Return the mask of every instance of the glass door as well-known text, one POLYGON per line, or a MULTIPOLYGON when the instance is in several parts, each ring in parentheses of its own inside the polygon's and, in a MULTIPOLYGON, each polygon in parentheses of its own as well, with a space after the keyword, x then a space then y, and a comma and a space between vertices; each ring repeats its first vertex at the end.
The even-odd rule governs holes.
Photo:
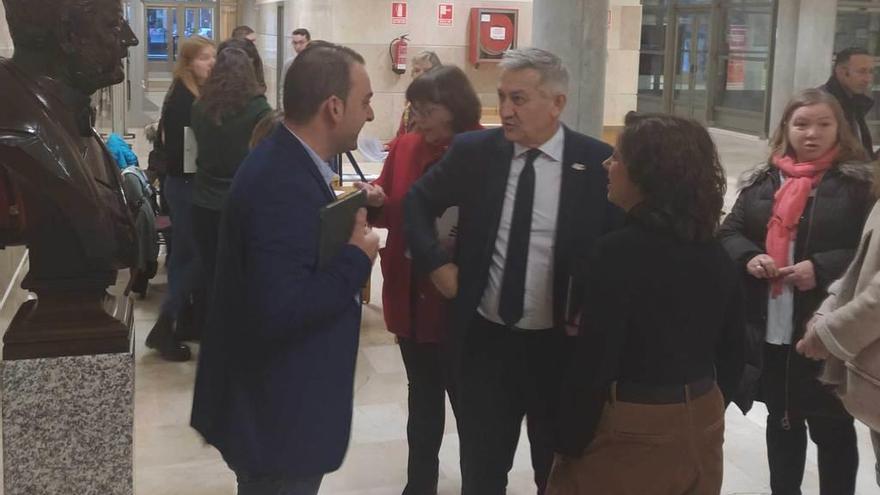
POLYGON ((175 3, 147 4, 145 9, 146 13, 146 78, 148 92, 164 92, 171 83, 181 40, 197 35, 215 40, 215 18, 216 4, 189 1, 175 3))
POLYGON ((707 95, 709 62, 710 22, 710 14, 706 11, 676 12, 675 53, 675 68, 673 76, 672 107, 672 113, 705 122, 707 95))
POLYGON ((214 38, 214 7, 201 7, 197 8, 185 7, 182 21, 184 38, 188 38, 194 35, 199 35, 210 39, 214 38))
POLYGON ((174 63, 176 59, 178 36, 178 23, 177 8, 170 6, 159 6, 155 7, 147 7, 146 12, 147 70, 152 73, 161 72, 170 74, 173 70, 174 63))

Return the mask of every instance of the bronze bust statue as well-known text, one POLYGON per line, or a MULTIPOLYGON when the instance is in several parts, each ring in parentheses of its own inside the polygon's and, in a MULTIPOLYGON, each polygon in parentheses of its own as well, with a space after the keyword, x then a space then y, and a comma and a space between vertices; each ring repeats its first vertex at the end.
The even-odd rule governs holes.
POLYGON ((21 306, 4 338, 4 359, 15 359, 128 351, 129 326, 118 318, 131 303, 110 297, 105 290, 116 282, 117 270, 129 266, 133 251, 135 233, 122 190, 120 173, 93 127, 94 112, 89 98, 96 90, 124 81, 123 62, 128 48, 139 43, 124 18, 120 0, 3 0, 15 51, 12 59, 0 58, 0 165, 23 199, 26 225, 18 232, 0 232, 0 238, 7 244, 26 244, 29 249, 29 271, 21 286, 37 294, 37 299, 21 306))

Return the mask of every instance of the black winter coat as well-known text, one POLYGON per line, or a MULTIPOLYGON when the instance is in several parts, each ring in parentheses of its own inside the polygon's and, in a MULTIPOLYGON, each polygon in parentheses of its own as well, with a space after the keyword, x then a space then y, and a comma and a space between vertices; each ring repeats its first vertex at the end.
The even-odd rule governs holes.
POLYGON ((820 89, 827 92, 836 98, 844 111, 845 116, 853 133, 857 138, 861 137, 861 142, 869 157, 873 158, 874 156, 872 136, 866 122, 866 116, 874 104, 873 99, 866 95, 859 94, 849 95, 838 81, 833 74, 830 79, 820 89))
MULTIPOLYGON (((766 379, 760 388, 763 365, 764 342, 766 337, 769 284, 748 274, 745 264, 755 256, 765 253, 765 240, 775 194, 782 182, 778 170, 770 164, 757 170, 744 180, 742 189, 733 209, 723 222, 718 235, 722 244, 739 268, 746 292, 747 362, 740 388, 733 401, 744 411, 748 411, 756 398, 777 409, 819 414, 845 414, 837 398, 823 389, 816 378, 821 368, 821 363, 804 358, 792 349, 787 374, 778 379, 779 387, 767 387, 766 379)), ((827 294, 828 286, 843 273, 853 257, 860 238, 862 228, 872 205, 870 164, 847 164, 837 165, 827 172, 806 206, 798 228, 794 256, 795 263, 811 259, 814 265, 817 287, 805 292, 794 290, 794 332, 792 343, 796 343, 804 334, 806 324, 827 294)))

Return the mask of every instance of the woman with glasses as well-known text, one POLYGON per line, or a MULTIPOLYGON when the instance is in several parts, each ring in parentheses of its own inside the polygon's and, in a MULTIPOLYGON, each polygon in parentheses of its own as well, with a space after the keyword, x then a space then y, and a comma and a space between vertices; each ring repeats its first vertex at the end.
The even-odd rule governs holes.
MULTIPOLYGON (((382 272, 384 277, 383 294, 384 315, 388 330, 396 335, 406 369, 409 383, 409 412, 407 434, 409 449, 408 482, 403 495, 437 494, 439 467, 438 455, 443 436, 445 420, 445 399, 449 384, 443 348, 446 331, 446 300, 433 286, 427 273, 421 272, 411 262, 405 240, 403 201, 412 184, 440 159, 456 134, 480 128, 481 105, 471 84, 462 70, 454 66, 443 66, 424 74, 409 86, 406 96, 411 105, 415 128, 395 141, 385 162, 381 175, 372 185, 360 184, 361 188, 383 190, 386 198, 371 211, 372 224, 389 229, 386 247, 380 250, 382 272)), ((445 231, 448 249, 453 249, 454 215, 448 214, 441 219, 440 229, 445 231)))

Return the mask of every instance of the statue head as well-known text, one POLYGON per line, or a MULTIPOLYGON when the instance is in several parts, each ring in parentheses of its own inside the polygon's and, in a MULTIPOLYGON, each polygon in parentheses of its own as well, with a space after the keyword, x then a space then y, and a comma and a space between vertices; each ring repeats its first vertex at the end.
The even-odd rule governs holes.
POLYGON ((29 56, 38 56, 42 53, 58 66, 53 74, 85 94, 90 94, 101 88, 115 84, 124 80, 122 59, 126 57, 128 47, 137 45, 138 41, 124 17, 120 0, 3 0, 10 31, 16 50, 26 50, 29 56))

